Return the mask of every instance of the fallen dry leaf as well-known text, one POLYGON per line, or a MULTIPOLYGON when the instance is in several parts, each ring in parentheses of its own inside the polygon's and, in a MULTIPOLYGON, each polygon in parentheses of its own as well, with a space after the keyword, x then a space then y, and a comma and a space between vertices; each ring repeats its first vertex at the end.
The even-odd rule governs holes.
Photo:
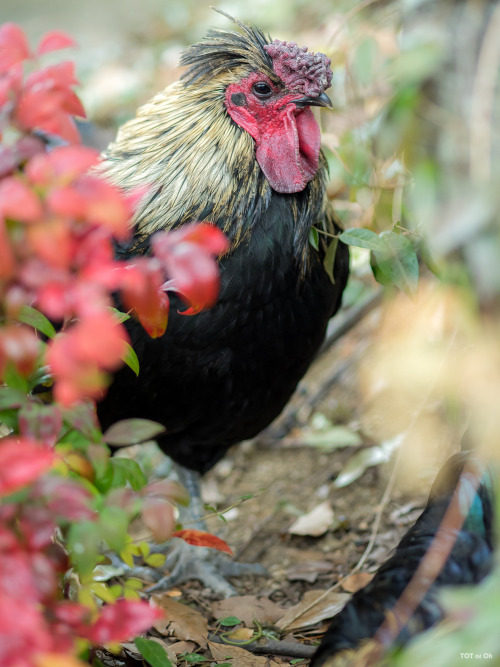
POLYGON ((315 590, 306 592, 302 601, 298 604, 288 609, 286 613, 276 624, 279 628, 288 631, 307 627, 315 624, 321 621, 332 617, 339 612, 350 597, 350 595, 333 591, 327 592, 325 596, 323 591, 319 591, 315 590))
POLYGON ((323 535, 333 523, 334 517, 333 509, 328 501, 325 501, 306 514, 303 515, 296 520, 288 530, 289 533, 297 535, 315 536, 316 537, 323 535))
POLYGON ((291 567, 287 571, 287 577, 289 581, 305 581, 309 583, 315 583, 315 582, 320 574, 331 573, 333 569, 332 561, 320 560, 304 563, 300 563, 291 567))
POLYGON ((159 633, 165 636, 174 636, 180 640, 184 640, 193 641, 201 647, 205 648, 207 644, 208 625, 206 619, 198 612, 185 605, 174 600, 165 594, 153 596, 154 602, 166 612, 166 618, 158 620, 153 626, 159 633))
POLYGON ((270 658, 263 656, 257 656, 239 647, 208 642, 209 647, 213 658, 218 661, 226 661, 230 658, 232 667, 282 667, 282 664, 270 658))
POLYGON ((232 641, 246 641, 252 638, 254 634, 254 630, 251 628, 242 627, 238 628, 226 636, 232 641))
POLYGON ((374 575, 366 572, 357 572, 349 575, 340 581, 341 588, 348 593, 352 594, 365 587, 372 579, 374 575))
POLYGON ((196 646, 195 642, 187 641, 180 641, 172 644, 170 646, 171 651, 177 656, 177 655, 185 653, 194 653, 196 646))
POLYGON ((237 596, 213 603, 212 608, 212 615, 218 620, 230 616, 234 616, 241 620, 245 626, 251 627, 255 619, 263 623, 268 623, 273 624, 283 616, 284 610, 275 603, 264 597, 258 598, 257 596, 247 595, 245 596, 237 596))

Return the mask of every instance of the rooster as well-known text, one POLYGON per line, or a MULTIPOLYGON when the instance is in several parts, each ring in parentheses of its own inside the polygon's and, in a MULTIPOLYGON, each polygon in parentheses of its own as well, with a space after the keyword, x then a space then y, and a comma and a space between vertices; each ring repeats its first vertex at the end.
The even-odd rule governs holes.
POLYGON ((214 30, 182 55, 181 64, 187 68, 181 79, 157 95, 119 130, 117 138, 104 153, 101 169, 106 178, 126 191, 139 186, 150 186, 135 214, 132 240, 118 247, 118 256, 129 259, 149 251, 151 236, 159 230, 174 229, 193 221, 208 221, 223 230, 230 242, 229 251, 219 258, 220 292, 216 306, 192 317, 179 314, 186 306, 173 295, 166 334, 152 340, 134 319, 126 324, 141 365, 138 379, 127 367, 118 372, 98 411, 103 428, 122 418, 139 417, 161 422, 166 430, 157 443, 174 461, 200 475, 210 469, 234 443, 254 437, 280 413, 312 361, 324 337, 328 321, 339 307, 348 275, 348 249, 334 237, 340 230, 325 194, 326 162, 320 150, 320 130, 310 107, 332 107, 325 91, 331 84, 330 60, 321 53, 313 54, 291 42, 273 41, 258 29, 236 22, 240 32, 214 30), (326 250, 333 241, 335 253, 329 272, 324 265, 326 250), (312 226, 318 231, 319 246, 316 250, 309 242, 312 226))
MULTIPOLYGON (((491 473, 463 452, 453 456, 443 465, 431 490, 427 505, 420 517, 404 536, 392 555, 379 569, 370 583, 355 594, 333 620, 311 662, 311 667, 333 667, 350 664, 372 664, 367 655, 375 647, 367 642, 385 621, 386 631, 378 637, 383 641, 396 627, 397 645, 405 644, 414 636, 440 621, 444 614, 437 595, 443 586, 478 584, 489 572, 494 565, 493 542, 495 497, 491 473), (402 627, 398 616, 392 610, 433 544, 439 530, 445 532, 445 539, 454 538, 453 548, 441 571, 408 620, 402 627), (440 527, 453 496, 462 526, 440 527), (481 480, 476 493, 475 484, 480 476, 481 480)), ((409 600, 408 596, 405 604, 400 604, 399 611, 407 612, 409 600)), ((422 577, 421 582, 428 583, 428 578, 422 577)))

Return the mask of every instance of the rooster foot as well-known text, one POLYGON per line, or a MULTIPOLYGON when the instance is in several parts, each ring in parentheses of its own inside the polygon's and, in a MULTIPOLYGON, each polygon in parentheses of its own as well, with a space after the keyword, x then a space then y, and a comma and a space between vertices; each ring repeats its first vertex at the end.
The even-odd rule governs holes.
MULTIPOLYGON (((163 591, 186 581, 194 579, 198 580, 206 587, 211 589, 215 593, 224 597, 230 597, 238 594, 235 588, 227 581, 225 577, 236 577, 246 575, 266 575, 266 569, 260 564, 241 563, 233 561, 227 556, 215 550, 204 547, 197 547, 189 545, 185 541, 174 538, 176 543, 168 554, 162 570, 168 570, 169 574, 160 578, 157 582, 144 591, 148 593, 163 591)), ((156 577, 160 573, 156 572, 156 577)))

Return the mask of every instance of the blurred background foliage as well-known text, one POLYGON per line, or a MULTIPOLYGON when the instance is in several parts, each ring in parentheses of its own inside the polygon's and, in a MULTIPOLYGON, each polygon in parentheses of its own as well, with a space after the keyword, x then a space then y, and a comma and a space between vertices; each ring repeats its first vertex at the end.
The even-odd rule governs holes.
MULTIPOLYGON (((399 290, 388 287, 380 324, 359 378, 363 393, 362 428, 378 443, 402 435, 398 467, 402 485, 411 485, 430 461, 438 465, 456 448, 467 426, 467 443, 492 464, 498 459, 500 364, 500 82, 500 2, 489 0, 335 0, 255 0, 251 3, 234 0, 216 3, 217 7, 244 21, 254 23, 280 39, 292 39, 332 57, 334 113, 320 112, 324 146, 330 169, 329 195, 346 228, 370 230, 374 234, 352 249, 353 275, 345 300, 349 303, 376 289, 369 262, 382 283, 395 283, 399 290)), ((103 147, 119 124, 132 115, 139 104, 178 77, 177 62, 181 49, 204 36, 209 25, 230 28, 228 21, 199 0, 47 0, 1 0, 0 21, 18 21, 34 40, 48 29, 65 29, 78 40, 77 59, 83 102, 97 128, 89 138, 103 147)), ((402 664, 459 664, 462 651, 500 656, 500 637, 494 630, 500 623, 498 574, 481 588, 448 603, 456 610, 453 622, 401 656, 402 664), (467 647, 462 642, 468 618, 467 647)))

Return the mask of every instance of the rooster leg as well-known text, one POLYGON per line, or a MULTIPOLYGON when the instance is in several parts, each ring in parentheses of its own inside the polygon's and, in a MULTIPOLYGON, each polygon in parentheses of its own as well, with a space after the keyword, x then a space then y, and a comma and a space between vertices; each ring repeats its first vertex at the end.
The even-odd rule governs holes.
MULTIPOLYGON (((168 589, 185 581, 193 579, 199 580, 204 586, 225 597, 237 595, 236 590, 225 578, 247 575, 266 575, 266 569, 259 564, 246 564, 232 561, 227 555, 210 548, 192 546, 181 540, 175 539, 168 542, 169 551, 163 568, 170 572, 146 590, 150 593, 168 589)), ((200 490, 200 475, 196 472, 176 465, 179 480, 185 487, 189 493, 191 500, 189 507, 181 509, 181 521, 184 525, 195 526, 196 530, 207 531, 203 518, 204 510, 200 490)), ((164 551, 164 545, 159 550, 164 551)))

